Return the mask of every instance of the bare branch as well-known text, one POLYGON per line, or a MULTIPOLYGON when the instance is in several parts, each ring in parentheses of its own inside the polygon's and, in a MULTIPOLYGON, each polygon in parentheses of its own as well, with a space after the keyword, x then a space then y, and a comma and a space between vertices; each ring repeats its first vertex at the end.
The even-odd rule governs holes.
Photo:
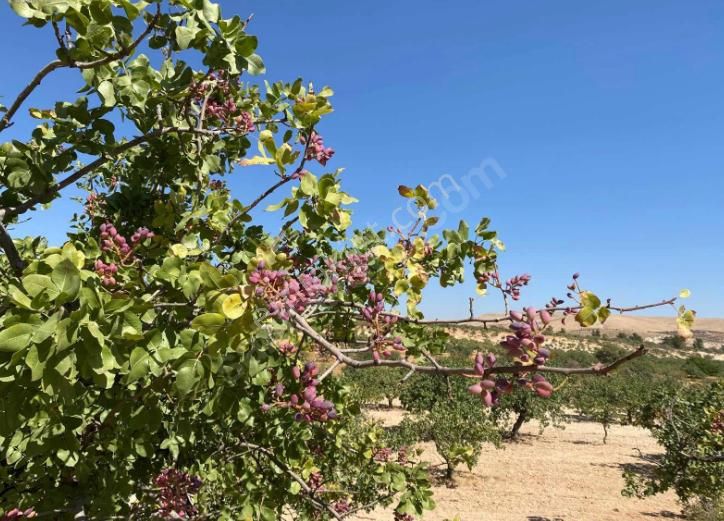
MULTIPOLYGON (((395 313, 389 312, 381 312, 380 315, 386 316, 397 317, 397 319, 408 323, 422 325, 447 325, 470 324, 484 324, 482 325, 501 323, 513 322, 513 319, 508 315, 503 315, 498 317, 482 318, 471 317, 456 319, 416 319, 395 313)), ((611 306, 610 302, 605 306, 609 309, 621 313, 625 313, 670 305, 674 304, 678 297, 673 297, 656 303, 626 307, 611 306)), ((326 300, 314 302, 318 304, 333 306, 353 307, 361 310, 363 306, 360 304, 343 301, 326 300)), ((538 313, 545 310, 551 313, 570 310, 575 312, 581 309, 581 306, 573 307, 561 307, 538 310, 538 313)))
POLYGON ((18 251, 11 237, 2 223, 3 219, 2 217, 3 211, 0 209, 0 248, 2 248, 5 253, 11 267, 17 276, 21 276, 25 267, 25 263, 20 256, 18 251))

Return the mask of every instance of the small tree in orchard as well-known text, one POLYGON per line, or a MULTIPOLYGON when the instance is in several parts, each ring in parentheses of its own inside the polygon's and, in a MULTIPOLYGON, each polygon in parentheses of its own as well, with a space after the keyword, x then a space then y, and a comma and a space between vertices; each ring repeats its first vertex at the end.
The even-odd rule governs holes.
POLYGON ((433 406, 429 413, 413 419, 408 418, 403 421, 402 428, 411 430, 420 441, 433 441, 436 451, 444 461, 445 469, 445 478, 450 486, 454 486, 454 474, 456 467, 462 464, 466 465, 469 470, 478 462, 484 443, 491 443, 498 446, 501 438, 499 431, 489 415, 475 401, 465 400, 461 400, 448 403, 438 402, 433 406))
MULTIPOLYGON (((48 42, 49 59, 18 94, 4 93, 0 121, 0 247, 0 511, 8 519, 37 516, 139 519, 343 519, 356 511, 394 502, 397 519, 408 519, 433 506, 425 473, 418 465, 374 458, 379 442, 374 427, 359 422, 348 395, 324 362, 362 370, 375 367, 464 378, 483 408, 516 386, 547 397, 553 390, 545 374, 605 374, 644 351, 637 350, 612 363, 583 368, 548 367, 545 333, 554 316, 573 315, 585 327, 604 321, 610 312, 640 309, 613 306, 572 282, 571 302, 554 301, 541 310, 510 311, 493 322, 512 327, 504 345, 511 359, 494 363, 479 358, 456 368, 437 361, 445 341, 428 331, 429 322, 418 309, 428 284, 455 285, 472 273, 480 291, 495 289, 508 301, 517 300, 529 276, 501 277, 498 263, 499 241, 488 220, 433 234, 435 201, 423 186, 398 189, 418 207, 421 218, 406 230, 351 229, 351 206, 357 200, 344 191, 331 136, 324 135, 320 121, 332 112, 332 90, 303 82, 260 82, 254 77, 265 70, 247 19, 224 16, 210 0, 9 0, 15 13, 48 42), (63 243, 49 244, 42 236, 17 237, 16 224, 34 218, 75 185, 85 195, 63 243), (53 76, 58 70, 74 71, 79 95, 37 107, 36 90, 54 91, 53 76), (251 175, 269 180, 258 193, 232 193, 226 179, 251 175), (15 130, 21 117, 36 124, 29 136, 15 130), (277 223, 258 215, 267 204, 277 223)), ((692 312, 679 309, 681 326, 691 325, 692 312)), ((471 316, 460 322, 488 322, 471 316)))
POLYGON ((501 397, 499 404, 493 410, 494 421, 503 429, 503 437, 512 440, 517 440, 521 428, 524 424, 533 420, 537 422, 538 428, 541 433, 547 427, 551 425, 559 427, 564 417, 563 408, 565 402, 562 395, 557 392, 547 399, 542 399, 538 396, 529 392, 525 389, 517 388, 510 393, 501 397))
POLYGON ((653 396, 644 421, 665 452, 662 457, 651 460, 652 468, 645 475, 630 471, 625 473, 626 483, 625 494, 643 497, 673 489, 684 503, 699 503, 698 508, 712 513, 718 520, 724 511, 724 388, 721 382, 702 385, 693 385, 677 391, 670 390, 666 395, 653 396))

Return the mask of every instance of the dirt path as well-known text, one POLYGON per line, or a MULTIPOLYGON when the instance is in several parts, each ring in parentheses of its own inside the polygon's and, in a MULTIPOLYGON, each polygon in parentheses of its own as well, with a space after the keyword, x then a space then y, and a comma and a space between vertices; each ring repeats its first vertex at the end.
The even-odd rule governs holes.
MULTIPOLYGON (((586 422, 568 424, 564 430, 549 428, 539 437, 536 426, 524 425, 521 442, 506 445, 506 449, 485 448, 479 464, 470 472, 461 466, 457 476, 457 488, 434 487, 437 509, 423 517, 427 521, 441 521, 458 515, 462 521, 609 521, 632 520, 651 521, 680 518, 680 508, 672 492, 643 500, 623 497, 620 493, 623 486, 622 465, 640 463, 635 447, 647 454, 659 452, 656 443, 644 430, 632 427, 612 427, 606 446, 602 442, 602 430, 599 425, 586 422)), ((357 521, 391 521, 392 513, 380 510, 353 518, 357 521)), ((395 410, 371 413, 386 424, 398 422, 402 414, 395 410)), ((432 463, 442 462, 431 444, 424 444, 423 458, 432 463)))

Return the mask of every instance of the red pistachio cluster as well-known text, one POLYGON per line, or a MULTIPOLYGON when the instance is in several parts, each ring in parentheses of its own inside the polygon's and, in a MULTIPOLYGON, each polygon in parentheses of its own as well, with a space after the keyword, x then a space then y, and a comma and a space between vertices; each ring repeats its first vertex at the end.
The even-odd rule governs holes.
POLYGON ((307 484, 314 492, 319 491, 323 491, 324 487, 323 483, 324 483, 323 475, 319 472, 312 472, 307 480, 307 484))
POLYGON ((158 487, 157 496, 158 508, 154 514, 162 519, 192 519, 198 512, 191 500, 190 496, 196 494, 202 486, 202 482, 197 476, 193 476, 174 468, 167 468, 154 478, 154 485, 158 487))
POLYGON ((306 308, 311 300, 324 296, 331 292, 332 288, 324 286, 319 278, 310 273, 302 273, 295 278, 286 271, 265 269, 265 263, 260 261, 256 270, 249 275, 249 282, 255 286, 255 294, 266 302, 270 315, 281 320, 288 320, 290 310, 302 313, 306 308))
POLYGON ((101 259, 97 259, 95 263, 95 270, 97 274, 101 277, 101 284, 107 287, 111 287, 115 286, 117 282, 115 278, 118 268, 115 263, 105 264, 101 259))
POLYGON ((133 233, 130 243, 124 236, 119 233, 114 225, 110 223, 102 223, 100 229, 101 248, 103 251, 117 254, 122 263, 132 257, 133 251, 137 245, 146 239, 152 239, 156 234, 144 227, 140 227, 133 233))
MULTIPOLYGON (((381 447, 383 448, 376 449, 373 455, 373 459, 378 462, 385 463, 389 462, 393 460, 394 452, 391 448, 387 447, 381 447)), ((408 463, 407 447, 402 447, 397 450, 396 461, 400 464, 404 464, 408 463)))
POLYGON ((86 198, 85 211, 89 216, 93 217, 104 201, 95 191, 91 191, 86 198))
POLYGON ((491 353, 484 356, 481 352, 476 355, 474 367, 476 372, 481 378, 479 382, 470 386, 468 389, 471 394, 479 395, 484 404, 489 407, 497 403, 500 395, 508 392, 512 389, 510 383, 504 378, 500 378, 495 381, 486 377, 485 370, 494 367, 496 362, 496 357, 491 353))
POLYGON ((715 415, 712 421, 711 428, 712 433, 716 434, 720 433, 724 433, 724 410, 719 410, 715 415))
POLYGON ((329 258, 324 261, 327 269, 335 282, 343 280, 349 288, 354 288, 363 286, 369 282, 368 270, 368 266, 371 256, 368 252, 363 254, 347 254, 345 257, 338 261, 329 258))
POLYGON ((32 506, 31 508, 25 510, 21 510, 17 508, 13 508, 0 517, 0 521, 12 521, 25 519, 36 518, 37 514, 32 506))
POLYGON ((225 182, 221 180, 210 180, 209 183, 209 187, 211 190, 218 191, 225 191, 227 190, 227 186, 225 182))
POLYGON ((322 136, 315 131, 312 131, 308 145, 307 144, 307 138, 303 134, 300 138, 301 143, 307 145, 306 157, 307 160, 317 160, 323 167, 327 162, 335 153, 332 148, 324 146, 324 142, 322 136))
POLYGON ((537 365, 544 365, 550 355, 549 349, 542 347, 546 338, 541 332, 542 328, 548 325, 552 319, 551 314, 545 309, 539 311, 532 307, 524 308, 524 313, 511 311, 510 315, 512 322, 510 327, 515 334, 509 335, 501 342, 501 346, 507 349, 509 354, 519 362, 523 364, 530 364, 531 360, 537 365))
POLYGON ((335 512, 339 514, 346 514, 350 512, 351 508, 349 502, 343 499, 335 502, 332 507, 335 512))
MULTIPOLYGON (((510 311, 512 335, 508 335, 500 344, 506 349, 516 364, 521 366, 521 374, 525 374, 525 369, 529 367, 533 368, 544 365, 550 356, 550 351, 543 346, 546 337, 541 332, 552 320, 551 313, 545 309, 539 311, 532 307, 524 308, 523 313, 516 311, 510 311)), ((481 376, 481 381, 469 387, 469 393, 480 395, 485 405, 491 406, 497 403, 500 395, 511 391, 513 383, 505 378, 498 378, 494 380, 486 376, 486 371, 494 367, 496 360, 494 355, 490 354, 485 356, 478 354, 475 360, 475 373, 481 376)), ((534 374, 530 379, 523 377, 518 378, 513 382, 520 386, 529 388, 542 397, 550 397, 553 391, 553 386, 541 374, 534 374)))
POLYGON ((520 290, 522 286, 527 286, 532 277, 528 274, 517 275, 507 280, 504 285, 501 281, 499 273, 496 271, 483 273, 478 279, 480 283, 490 284, 495 287, 500 289, 504 293, 508 295, 514 300, 519 300, 520 296, 520 290))
MULTIPOLYGON (((337 413, 332 402, 324 399, 318 392, 317 388, 319 384, 317 377, 319 370, 314 362, 307 362, 302 370, 298 366, 292 367, 292 377, 300 386, 300 392, 291 394, 287 402, 280 404, 296 411, 294 420, 302 422, 311 422, 315 421, 324 422, 337 419, 337 413)), ((284 394, 285 390, 284 386, 278 382, 275 387, 273 393, 278 398, 284 394)))
POLYGON ((406 350, 401 338, 396 336, 392 337, 389 335, 398 320, 397 316, 383 314, 384 310, 384 295, 371 290, 368 299, 368 304, 362 308, 361 314, 364 319, 372 329, 372 335, 370 339, 370 347, 374 361, 379 362, 382 357, 386 358, 390 357, 393 351, 402 352, 406 350))
POLYGON ((212 120, 221 126, 226 128, 233 127, 246 134, 256 130, 253 118, 250 113, 240 110, 233 97, 232 84, 227 75, 221 72, 213 71, 204 80, 194 83, 191 88, 192 97, 194 102, 204 114, 204 118, 212 120))
POLYGON ((291 355, 297 353, 297 347, 291 342, 287 340, 283 340, 278 343, 278 350, 282 353, 286 355, 291 355))
POLYGON ((415 521, 415 519, 412 515, 398 512, 394 512, 394 521, 415 521))

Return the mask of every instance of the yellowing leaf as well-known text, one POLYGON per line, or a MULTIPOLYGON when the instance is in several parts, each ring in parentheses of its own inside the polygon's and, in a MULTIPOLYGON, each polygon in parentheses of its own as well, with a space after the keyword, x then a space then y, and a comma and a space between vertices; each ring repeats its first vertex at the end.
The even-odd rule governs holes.
POLYGON ((184 245, 180 243, 179 243, 172 245, 170 248, 171 252, 177 257, 182 258, 184 258, 188 256, 188 248, 184 245))
POLYGON ((246 309, 246 302, 243 302, 240 295, 237 293, 230 295, 223 301, 222 307, 223 315, 232 320, 239 318, 243 315, 246 309))
POLYGON ((679 298, 684 299, 689 298, 691 294, 690 290, 688 289, 682 289, 679 294, 679 298))
POLYGON ((382 257, 389 257, 391 254, 390 250, 385 246, 383 245, 378 245, 374 247, 373 247, 371 251, 375 256, 382 257))
POLYGON ((275 160, 272 158, 260 156, 255 156, 247 160, 246 158, 239 161, 240 166, 268 165, 275 164, 275 160))

